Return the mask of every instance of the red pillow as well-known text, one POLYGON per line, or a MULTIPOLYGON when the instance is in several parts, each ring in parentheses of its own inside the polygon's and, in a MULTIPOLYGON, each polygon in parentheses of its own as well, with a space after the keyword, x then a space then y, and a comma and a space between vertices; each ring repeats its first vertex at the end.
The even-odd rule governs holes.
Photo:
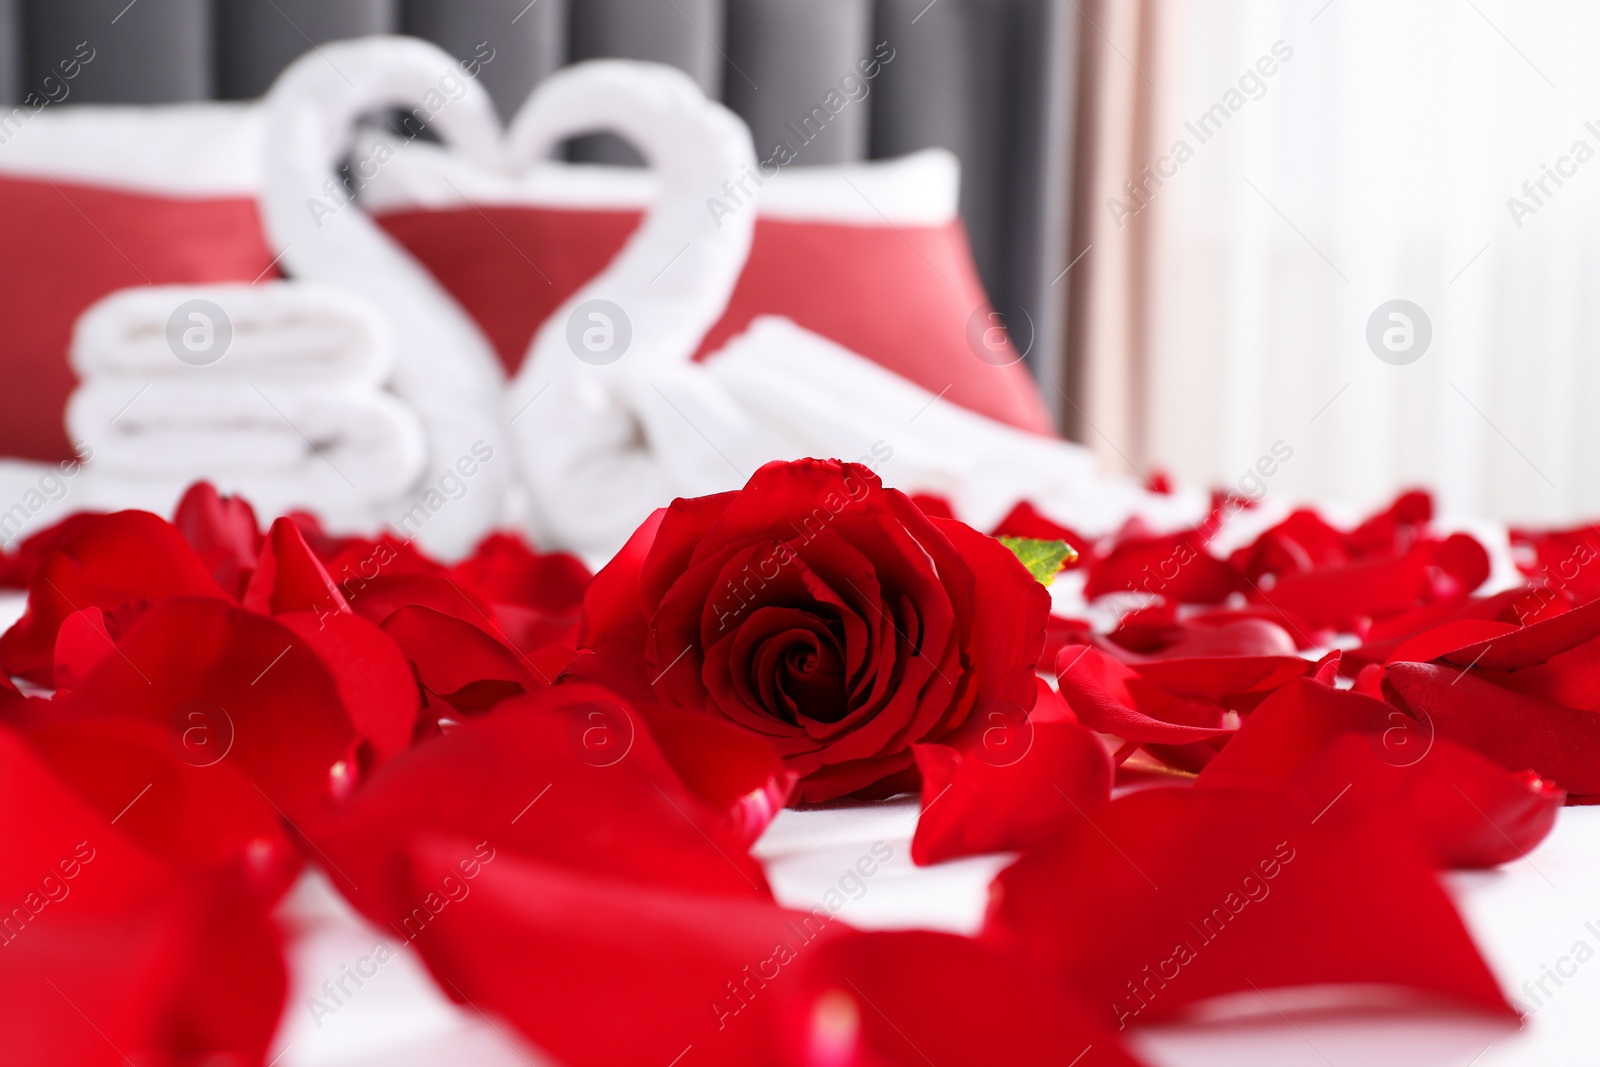
POLYGON ((0 353, 0 454, 49 462, 73 458, 62 415, 76 381, 66 360, 73 323, 84 310, 113 291, 135 285, 250 281, 275 274, 254 197, 259 183, 258 127, 253 110, 240 105, 189 105, 170 108, 62 108, 31 115, 0 151, 0 216, 8 219, 8 238, 0 255, 0 316, 6 324, 5 348, 0 353))
MULTIPOLYGON (((988 305, 956 207, 955 160, 937 149, 890 162, 784 170, 782 181, 767 184, 749 259, 724 315, 706 337, 696 358, 706 358, 761 315, 781 315, 964 407, 1020 429, 1053 434, 1050 418, 1030 376, 1020 362, 999 366, 978 357, 968 340, 969 320, 988 305)), ((475 173, 433 146, 413 145, 387 165, 364 195, 378 223, 432 272, 485 329, 509 374, 518 369, 541 322, 614 257, 635 228, 654 190, 644 172, 554 164, 521 181, 475 173)))

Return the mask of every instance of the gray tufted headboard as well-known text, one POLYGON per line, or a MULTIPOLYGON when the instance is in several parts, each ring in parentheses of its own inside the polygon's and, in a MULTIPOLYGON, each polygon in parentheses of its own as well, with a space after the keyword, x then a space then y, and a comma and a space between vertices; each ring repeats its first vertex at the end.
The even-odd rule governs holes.
MULTIPOLYGON (((286 63, 320 42, 375 33, 404 32, 424 37, 465 58, 485 40, 497 55, 481 77, 503 112, 511 113, 540 79, 564 62, 606 55, 657 60, 681 67, 751 123, 759 150, 784 137, 785 125, 811 113, 839 78, 886 41, 895 51, 865 99, 844 109, 799 153, 796 165, 846 162, 942 145, 956 152, 963 163, 962 211, 984 282, 1049 395, 1064 384, 1065 284, 1055 284, 1066 260, 1077 20, 1068 0, 134 0, 0 0, 0 96, 12 104, 34 91, 86 40, 96 57, 72 82, 65 102, 148 103, 258 96, 286 63), (1031 343, 1017 310, 1025 309, 1033 333, 1031 343)), ((627 147, 594 137, 573 149, 580 159, 623 161, 627 147)))

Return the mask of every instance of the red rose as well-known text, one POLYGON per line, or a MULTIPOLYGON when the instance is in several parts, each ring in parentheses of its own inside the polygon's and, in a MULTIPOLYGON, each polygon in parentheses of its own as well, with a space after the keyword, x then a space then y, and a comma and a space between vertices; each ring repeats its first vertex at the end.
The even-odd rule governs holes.
POLYGON ((592 652, 576 661, 571 674, 601 682, 631 696, 718 716, 765 737, 802 778, 795 799, 816 802, 878 786, 880 794, 914 785, 913 744, 946 739, 983 707, 1030 705, 1033 694, 1032 667, 1042 646, 1049 596, 1005 546, 955 520, 930 517, 902 492, 885 489, 868 468, 833 460, 768 463, 741 491, 676 502, 652 516, 594 581, 586 596, 579 646, 592 652))

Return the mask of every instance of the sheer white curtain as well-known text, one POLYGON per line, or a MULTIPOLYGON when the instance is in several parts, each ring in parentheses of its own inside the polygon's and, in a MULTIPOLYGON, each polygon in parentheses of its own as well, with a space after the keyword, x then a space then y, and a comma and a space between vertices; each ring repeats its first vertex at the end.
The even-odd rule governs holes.
POLYGON ((1136 418, 1090 407, 1089 420, 1126 428, 1131 440, 1091 440, 1113 461, 1167 469, 1186 482, 1234 483, 1279 441, 1294 451, 1267 479, 1270 493, 1369 504, 1410 483, 1434 486, 1450 512, 1553 522, 1600 513, 1600 62, 1600 4, 1585 0, 1517 4, 1501 0, 1149 0, 1140 41, 1107 40, 1129 65, 1153 100, 1147 129, 1126 168, 1138 196, 1102 197, 1097 240, 1135 245, 1142 273, 1133 346, 1089 353, 1091 382, 1096 360, 1133 360, 1141 383, 1136 418), (1421 358, 1402 366, 1381 361, 1367 345, 1368 320, 1379 306, 1396 298, 1416 303, 1431 322, 1432 342, 1421 358))

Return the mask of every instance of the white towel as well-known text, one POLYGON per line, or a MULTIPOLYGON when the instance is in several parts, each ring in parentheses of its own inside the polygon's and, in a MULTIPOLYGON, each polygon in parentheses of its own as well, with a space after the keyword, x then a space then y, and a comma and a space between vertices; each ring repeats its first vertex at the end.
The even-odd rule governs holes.
MULTIPOLYGON (((1113 530, 1136 514, 1162 529, 1198 520, 1207 501, 1202 494, 1154 495, 1129 480, 1104 476, 1091 452, 1076 444, 1015 429, 954 404, 784 317, 763 316, 699 366, 743 414, 744 422, 718 445, 750 470, 767 460, 817 455, 857 460, 872 466, 887 485, 907 491, 938 494, 949 499, 960 516, 983 529, 993 528, 1019 501, 1029 500, 1049 514, 1069 517, 1080 532, 1095 535, 1113 530)), ((706 419, 711 435, 717 425, 706 419)))
POLYGON ((426 470, 402 505, 383 516, 390 520, 421 505, 431 516, 417 535, 422 547, 447 557, 463 554, 504 518, 515 462, 508 447, 503 410, 504 375, 489 343, 472 319, 420 264, 378 227, 335 180, 336 169, 347 159, 363 116, 390 108, 413 109, 440 138, 484 167, 493 165, 499 153, 499 121, 488 94, 447 52, 412 38, 377 37, 324 45, 288 66, 264 99, 267 150, 262 208, 264 225, 287 270, 296 277, 338 284, 371 300, 381 308, 396 330, 396 363, 392 390, 415 411, 426 436, 426 470), (442 498, 435 487, 440 478, 455 479, 457 469, 473 469, 471 492, 437 510, 427 503, 442 498))
POLYGON ((87 380, 74 392, 68 407, 68 426, 76 439, 87 442, 95 449, 94 471, 132 479, 179 479, 278 480, 291 483, 273 497, 300 496, 302 504, 322 504, 348 514, 354 503, 366 510, 398 499, 424 470, 424 445, 415 415, 393 396, 370 388, 317 385, 302 387, 266 382, 199 382, 100 377, 87 380))
POLYGON ((655 505, 728 481, 728 461, 691 428, 693 421, 740 418, 694 371, 683 366, 724 310, 749 253, 756 212, 748 209, 724 217, 707 210, 707 200, 723 196, 722 186, 756 165, 748 127, 721 104, 708 100, 690 78, 669 66, 603 59, 570 66, 546 79, 519 113, 509 131, 508 162, 526 168, 573 135, 603 131, 620 133, 641 151, 657 175, 658 200, 613 262, 568 299, 540 328, 506 402, 532 504, 536 538, 596 555, 614 551, 655 505), (631 344, 613 363, 579 357, 570 343, 569 322, 588 319, 583 304, 606 301, 626 320, 631 344))
POLYGON ((312 283, 267 282, 255 284, 136 287, 113 293, 84 313, 75 325, 70 360, 80 378, 119 374, 143 378, 187 375, 208 380, 224 377, 312 384, 377 386, 391 378, 394 361, 393 335, 387 319, 369 302, 337 287, 312 283), (180 350, 187 332, 198 347, 209 333, 213 346, 220 343, 219 329, 231 335, 226 350, 215 361, 200 365, 211 353, 184 348, 185 360, 175 349, 169 333, 176 332, 180 350), (197 302, 213 303, 223 311, 224 322, 208 322, 203 310, 183 313, 184 307, 197 302))
POLYGON ((544 460, 551 469, 562 463, 563 510, 539 515, 569 537, 581 531, 584 539, 566 542, 588 556, 607 559, 651 512, 679 496, 698 496, 739 488, 764 462, 830 456, 867 465, 891 488, 946 496, 964 520, 989 530, 1024 499, 1091 536, 1112 532, 1136 514, 1156 529, 1178 529, 1202 519, 1208 500, 1202 493, 1152 494, 1129 479, 1105 476, 1090 451, 1070 442, 1021 431, 960 407, 784 317, 763 316, 702 363, 682 363, 629 375, 610 393, 581 390, 541 414, 543 432, 552 435, 544 460), (619 401, 629 420, 615 420, 619 401))
POLYGON ((1085 448, 1018 431, 939 399, 912 383, 784 318, 762 318, 702 364, 690 361, 703 336, 722 314, 748 254, 756 210, 712 214, 705 205, 755 161, 748 128, 677 71, 648 64, 603 60, 572 66, 545 80, 518 115, 510 131, 510 165, 527 166, 567 136, 599 130, 620 133, 639 148, 655 171, 656 198, 641 225, 614 260, 542 324, 507 401, 534 509, 528 520, 540 540, 602 559, 612 554, 653 510, 677 498, 738 488, 765 461, 816 456, 868 462, 893 487, 946 494, 969 521, 986 526, 1024 498, 1093 532, 1110 530, 1137 512, 1161 527, 1201 517, 1205 500, 1197 495, 1158 497, 1125 480, 1103 479, 1085 448), (586 359, 572 346, 571 320, 590 301, 609 301, 631 324, 632 344, 615 362, 586 359))
POLYGON ((243 493, 265 515, 295 508, 312 509, 336 527, 369 530, 381 524, 426 472, 427 452, 421 424, 407 405, 383 389, 394 365, 392 332, 382 312, 356 296, 313 283, 273 282, 259 285, 149 287, 115 293, 86 311, 75 328, 71 363, 82 379, 67 408, 68 433, 92 456, 82 476, 82 497, 101 507, 146 507, 166 513, 193 480, 208 479, 226 491, 243 493), (185 330, 205 330, 219 354, 212 362, 182 346, 185 330), (190 320, 184 312, 198 302, 202 319, 190 320))

